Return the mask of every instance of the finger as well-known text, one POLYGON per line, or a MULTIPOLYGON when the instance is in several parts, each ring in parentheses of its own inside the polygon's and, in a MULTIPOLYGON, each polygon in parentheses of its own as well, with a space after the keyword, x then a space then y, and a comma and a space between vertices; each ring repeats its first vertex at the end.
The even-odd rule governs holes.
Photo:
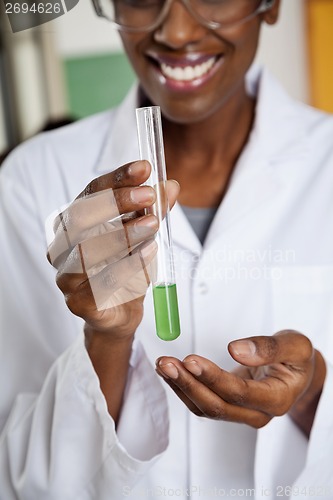
MULTIPOLYGON (((163 204, 162 215, 160 214, 162 218, 164 218, 166 211, 167 207, 171 210, 173 207, 178 197, 180 190, 180 186, 178 182, 175 180, 171 179, 166 181, 165 185, 166 197, 164 196, 163 198, 164 202, 163 204)), ((137 212, 141 215, 148 212, 153 213, 153 209, 152 208, 147 210, 137 212)))
MULTIPOLYGON (((154 215, 149 215, 139 218, 133 219, 123 226, 105 237, 100 238, 96 238, 82 242, 77 254, 79 264, 78 271, 70 270, 66 272, 79 272, 82 267, 81 259, 83 259, 85 268, 88 269, 92 266, 98 264, 100 261, 108 259, 109 264, 113 261, 112 257, 121 258, 136 245, 144 240, 149 238, 155 233, 158 228, 158 221, 154 215), (115 237, 113 241, 113 234, 115 237)), ((174 180, 168 180, 166 184, 170 208, 173 207, 177 199, 180 189, 179 183, 174 180)))
MULTIPOLYGON (((89 197, 92 195, 105 190, 112 190, 124 187, 129 187, 138 186, 146 181, 150 175, 151 169, 150 163, 144 160, 142 161, 130 162, 109 173, 92 180, 77 197, 76 200, 83 198, 89 197)), ((54 220, 54 231, 55 233, 61 221, 60 215, 54 220)))
POLYGON ((169 206, 170 210, 172 209, 178 197, 180 191, 180 187, 179 183, 175 180, 168 180, 166 183, 166 189, 169 206))
POLYGON ((151 207, 147 209, 147 212, 152 213, 156 213, 160 219, 164 218, 167 210, 171 208, 171 200, 169 199, 169 195, 172 196, 176 190, 179 192, 179 186, 178 182, 174 180, 171 180, 166 182, 162 181, 152 186, 156 193, 156 203, 151 207))
POLYGON ((64 252, 53 264, 58 270, 64 273, 83 273, 92 274, 94 266, 98 266, 111 264, 123 258, 134 250, 136 246, 146 240, 151 239, 158 228, 158 222, 155 216, 149 215, 133 220, 125 224, 122 224, 120 228, 111 227, 110 229, 105 225, 101 227, 101 234, 86 240, 76 245, 72 251, 64 252))
POLYGON ((116 263, 105 267, 95 275, 87 277, 86 274, 78 274, 70 275, 58 272, 57 279, 58 286, 65 295, 68 306, 73 313, 81 316, 84 311, 81 304, 87 304, 92 298, 96 309, 100 311, 126 303, 144 295, 150 283, 150 278, 148 268, 149 264, 153 261, 157 251, 157 245, 155 240, 140 246, 130 255, 116 263))
MULTIPOLYGON (((164 381, 175 393, 179 398, 187 407, 191 412, 198 416, 203 416, 203 414, 201 410, 197 407, 195 405, 182 391, 181 389, 176 386, 173 382, 171 378, 167 377, 165 371, 159 370, 158 365, 156 368, 156 372, 164 381)), ((170 363, 166 370, 175 370, 174 365, 170 363)))
POLYGON ((54 265, 61 255, 71 249, 77 244, 89 238, 92 229, 108 221, 112 220, 115 227, 122 228, 123 224, 120 215, 127 212, 132 212, 142 208, 150 206, 155 200, 155 192, 151 187, 145 186, 140 187, 126 188, 120 188, 116 190, 109 189, 77 200, 60 215, 61 219, 61 223, 58 227, 54 240, 50 245, 48 251, 50 261, 54 265))
MULTIPOLYGON (((65 260, 75 246, 91 236, 91 230, 98 225, 105 225, 106 221, 113 220, 113 227, 122 231, 125 217, 118 218, 124 213, 131 214, 140 211, 140 203, 144 207, 150 206, 155 200, 155 192, 149 187, 139 187, 132 190, 124 189, 113 190, 109 188, 85 197, 80 197, 65 211, 58 216, 58 223, 55 224, 56 230, 55 240, 49 245, 47 257, 49 261, 55 268, 59 269, 60 264, 65 260), (133 198, 137 205, 133 204, 133 198)), ((100 182, 100 187, 112 183, 121 185, 131 179, 131 175, 125 175, 124 172, 135 170, 139 167, 141 174, 140 181, 145 177, 142 173, 145 169, 150 173, 150 165, 146 162, 137 162, 134 168, 132 163, 127 169, 122 168, 112 173, 116 179, 109 180, 110 174, 94 180, 100 182)), ((171 207, 175 204, 179 191, 179 183, 171 180, 166 182, 166 187, 171 207)))
POLYGON ((301 369, 311 361, 313 356, 313 347, 309 339, 305 336, 293 330, 283 330, 272 336, 263 336, 251 337, 234 341, 229 344, 228 348, 229 352, 234 359, 240 363, 247 366, 256 366, 267 365, 275 363, 282 363, 297 369, 301 369))
POLYGON ((183 366, 189 371, 201 382, 228 403, 246 408, 263 412, 270 416, 279 416, 285 414, 289 410, 303 386, 304 380, 302 375, 296 375, 283 365, 275 365, 266 367, 261 372, 259 380, 253 380, 251 377, 251 372, 242 368, 241 372, 236 370, 230 373, 225 371, 215 364, 208 360, 199 356, 193 355, 189 355, 183 361, 183 366))
POLYGON ((271 414, 263 404, 263 401, 266 401, 270 395, 270 391, 269 386, 265 383, 254 382, 251 378, 245 379, 239 376, 235 373, 231 373, 224 370, 214 363, 205 358, 195 355, 189 355, 183 361, 183 366, 202 383, 221 398, 230 404, 249 408, 264 412, 271 414))
POLYGON ((183 361, 183 365, 201 381, 229 403, 235 404, 254 409, 276 416, 285 414, 290 408, 300 394, 305 389, 305 385, 309 378, 307 370, 302 370, 283 363, 274 363, 264 366, 259 370, 250 372, 248 367, 236 370, 232 373, 226 372, 210 361, 204 358, 198 356, 190 355, 183 361), (257 380, 250 380, 253 378, 257 380))
POLYGON ((244 407, 234 405, 227 402, 189 372, 184 367, 180 361, 175 358, 167 357, 161 357, 157 362, 157 369, 160 374, 165 376, 172 380, 171 386, 192 412, 192 404, 197 408, 202 415, 212 419, 244 423, 259 428, 266 424, 272 417, 264 413, 244 407), (185 395, 184 399, 179 394, 185 395), (191 404, 187 404, 190 400, 191 404))

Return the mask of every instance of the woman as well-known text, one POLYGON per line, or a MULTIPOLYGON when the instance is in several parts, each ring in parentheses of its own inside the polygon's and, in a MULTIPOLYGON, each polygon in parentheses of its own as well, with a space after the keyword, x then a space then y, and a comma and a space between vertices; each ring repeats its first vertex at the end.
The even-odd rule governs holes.
MULTIPOLYGON (((332 383, 332 206, 332 118, 292 101, 266 72, 247 73, 255 57, 261 24, 277 22, 280 1, 225 0, 218 3, 169 1, 161 12, 160 5, 116 2, 116 21, 126 51, 140 82, 119 108, 30 141, 10 157, 2 174, 2 228, 6 237, 1 272, 4 287, 2 380, 7 380, 2 396, 1 494, 5 498, 117 499, 148 497, 208 498, 225 496, 263 498, 333 498, 329 459, 333 446, 328 402, 332 383), (134 113, 135 107, 150 104, 161 106, 168 176, 168 196, 172 209, 172 220, 182 333, 178 340, 166 345, 156 337, 147 273, 156 253, 156 219, 142 211, 155 202, 154 189, 142 185, 150 174, 150 165, 138 159, 134 113), (64 205, 54 224, 54 238, 47 255, 57 272, 56 280, 62 294, 55 290, 53 269, 45 261, 44 221, 55 218, 49 214, 64 205), (132 213, 122 222, 117 216, 132 213)), ((95 0, 98 14, 111 15, 95 0)))

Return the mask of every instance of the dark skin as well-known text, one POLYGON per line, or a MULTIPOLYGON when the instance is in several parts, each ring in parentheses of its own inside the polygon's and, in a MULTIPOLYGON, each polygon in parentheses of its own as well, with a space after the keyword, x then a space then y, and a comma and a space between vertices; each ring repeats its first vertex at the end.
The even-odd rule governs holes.
POLYGON ((194 355, 187 356, 183 361, 170 357, 162 357, 156 361, 156 371, 168 384, 189 409, 196 415, 220 420, 244 423, 256 428, 264 427, 273 417, 288 413, 305 435, 309 436, 326 373, 325 363, 320 353, 314 350, 309 339, 297 332, 285 330, 278 333, 271 337, 253 337, 229 343, 228 349, 231 356, 242 365, 231 373, 225 371, 207 359, 194 355))
MULTIPOLYGON (((183 187, 178 198, 179 185, 169 180, 168 193, 171 207, 176 199, 188 206, 217 206, 222 201, 236 163, 248 139, 255 117, 255 102, 245 92, 245 75, 255 56, 262 21, 273 25, 277 20, 280 1, 271 10, 245 23, 226 30, 213 31, 198 24, 180 3, 175 0, 164 22, 152 33, 122 34, 124 47, 140 81, 145 102, 159 105, 162 110, 168 177, 176 179, 183 187), (160 58, 170 58, 174 67, 197 55, 216 58, 216 70, 205 83, 195 86, 186 92, 174 88, 156 67, 160 58)), ((85 320, 86 347, 98 377, 111 415, 117 423, 119 417, 133 339, 143 313, 142 303, 149 281, 149 267, 157 251, 151 240, 157 229, 155 217, 143 215, 143 209, 154 204, 155 196, 153 188, 139 187, 149 176, 150 166, 142 161, 96 179, 78 197, 79 201, 70 206, 56 222, 56 237, 49 258, 58 270, 57 282, 71 311, 85 320), (109 231, 107 222, 118 210, 118 214, 136 211, 136 218, 126 222, 121 230, 109 231), (141 196, 130 199, 133 190, 141 196), (139 222, 140 230, 134 229, 139 222)), ((262 427, 274 416, 288 413, 307 436, 310 432, 326 373, 325 363, 320 353, 314 350, 308 338, 299 332, 286 331, 265 337, 252 337, 232 342, 228 347, 230 354, 241 366, 230 374, 207 359, 191 354, 182 361, 167 356, 157 360, 157 372, 193 413, 210 418, 246 423, 256 428, 262 427)))
MULTIPOLYGON (((111 416, 117 422, 121 408, 123 391, 125 387, 134 333, 142 319, 144 295, 149 285, 149 276, 147 269, 156 254, 156 244, 152 239, 158 227, 158 221, 153 215, 143 215, 143 209, 150 207, 155 201, 155 191, 149 187, 138 187, 147 180, 150 174, 150 163, 141 161, 124 166, 113 172, 93 180, 69 207, 55 221, 55 239, 49 248, 48 259, 57 269, 57 284, 63 293, 68 307, 76 315, 82 317, 85 321, 86 348, 100 380, 100 384, 111 416), (106 223, 118 214, 125 214, 136 211, 138 216, 111 230, 106 223)), ((168 181, 167 189, 170 206, 173 206, 179 191, 179 185, 174 181, 168 181)))
MULTIPOLYGON (((172 178, 176 179, 182 187, 178 201, 185 206, 196 207, 217 207, 221 202, 226 191, 233 171, 233 167, 236 163, 240 153, 247 141, 253 120, 254 101, 250 101, 246 106, 240 108, 238 116, 242 117, 234 126, 230 123, 230 129, 226 131, 226 144, 230 144, 230 148, 223 149, 223 144, 219 145, 221 149, 209 154, 210 149, 208 143, 210 138, 207 138, 207 149, 195 148, 191 149, 191 144, 194 144, 193 137, 198 136, 200 124, 193 128, 190 135, 186 137, 176 130, 181 127, 174 127, 171 137, 170 146, 166 145, 166 156, 171 172, 172 178), (181 169, 177 168, 177 151, 184 156, 181 169), (207 175, 207 169, 203 169, 203 165, 209 165, 209 175, 207 175), (236 131, 232 140, 230 136, 231 129, 236 131), (185 156, 184 152, 191 152, 185 156), (178 144, 180 146, 172 146, 178 144)), ((213 130, 219 128, 213 126, 213 130)))

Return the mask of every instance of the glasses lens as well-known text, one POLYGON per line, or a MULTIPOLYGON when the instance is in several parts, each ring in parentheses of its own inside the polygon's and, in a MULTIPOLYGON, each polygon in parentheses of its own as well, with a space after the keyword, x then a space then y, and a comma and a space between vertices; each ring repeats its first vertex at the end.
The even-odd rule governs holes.
POLYGON ((192 9, 201 17, 206 21, 212 21, 224 26, 236 24, 250 17, 258 10, 262 3, 262 0, 189 0, 192 9))
POLYGON ((100 0, 100 5, 104 16, 125 28, 136 29, 145 29, 154 24, 162 10, 165 3, 165 0, 100 0))
MULTIPOLYGON (((166 5, 167 0, 99 0, 99 5, 104 16, 125 29, 142 30, 148 29, 154 25, 158 19, 166 5)), ((205 22, 213 22, 222 27, 224 26, 228 27, 243 21, 256 13, 263 3, 263 0, 181 0, 186 4, 193 14, 200 22, 200 18, 205 22)))

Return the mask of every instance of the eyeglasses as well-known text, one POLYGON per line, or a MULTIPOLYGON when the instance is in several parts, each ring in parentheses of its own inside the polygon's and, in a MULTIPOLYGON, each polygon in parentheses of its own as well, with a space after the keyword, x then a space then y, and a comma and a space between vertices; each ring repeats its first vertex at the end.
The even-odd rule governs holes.
POLYGON ((180 1, 191 15, 203 26, 215 30, 221 28, 226 28, 243 23, 253 18, 257 15, 270 9, 274 4, 276 0, 92 0, 98 16, 108 19, 118 30, 130 32, 147 32, 156 29, 166 17, 173 1, 180 1))

